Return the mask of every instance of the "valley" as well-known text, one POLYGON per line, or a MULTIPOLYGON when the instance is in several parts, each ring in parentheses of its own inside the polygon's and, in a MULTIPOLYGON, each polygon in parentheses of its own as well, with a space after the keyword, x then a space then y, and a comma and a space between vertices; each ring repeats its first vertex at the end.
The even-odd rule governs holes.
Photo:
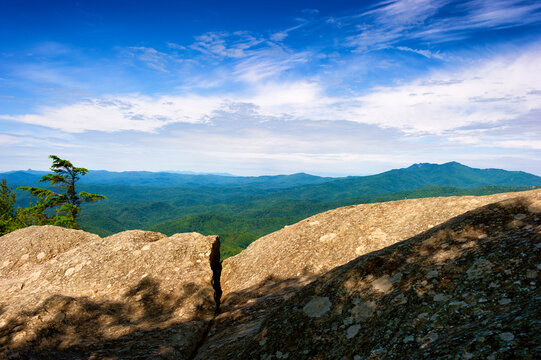
MULTIPOLYGON (((84 204, 79 223, 83 230, 103 236, 107 236, 124 230, 142 229, 160 232, 169 235, 184 232, 197 232, 207 235, 219 234, 222 242, 222 259, 235 255, 256 239, 315 214, 343 206, 406 199, 443 196, 486 195, 504 192, 528 190, 541 184, 541 177, 526 173, 492 169, 476 169, 454 162, 443 164, 416 164, 407 168, 391 170, 377 175, 336 178, 321 177, 305 174, 251 177, 241 177, 218 175, 198 175, 169 173, 92 171, 80 181, 81 190, 105 195, 107 200, 91 204, 84 204)), ((0 174, 0 178, 7 178, 8 183, 16 186, 33 184, 46 172, 20 171, 0 174)), ((18 203, 24 207, 30 200, 25 192, 18 192, 18 203)))

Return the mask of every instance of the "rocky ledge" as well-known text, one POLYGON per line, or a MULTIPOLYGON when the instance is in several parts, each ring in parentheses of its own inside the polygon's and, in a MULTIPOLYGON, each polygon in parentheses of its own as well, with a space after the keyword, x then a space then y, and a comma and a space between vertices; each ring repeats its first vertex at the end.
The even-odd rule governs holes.
POLYGON ((157 233, 141 231, 126 231, 103 239, 79 230, 70 230, 52 226, 31 227, 13 232, 0 238, 0 248, 4 256, 0 268, 0 358, 44 359, 163 358, 190 359, 206 333, 216 310, 212 265, 219 264, 219 239, 215 236, 204 236, 195 233, 179 234, 170 237, 157 233))
POLYGON ((361 256, 411 238, 466 212, 488 204, 519 196, 534 197, 541 195, 541 191, 536 190, 520 193, 507 193, 485 196, 443 197, 405 200, 344 207, 321 213, 259 239, 238 255, 224 261, 221 284, 223 291, 221 313, 216 319, 210 333, 209 339, 198 353, 198 359, 214 358, 219 359, 228 359, 228 354, 236 353, 252 340, 251 336, 259 329, 264 319, 276 308, 299 290, 327 272, 361 256))
MULTIPOLYGON (((480 208, 455 218, 407 240, 355 259, 320 276, 316 280, 290 296, 268 313, 254 332, 237 343, 236 349, 227 355, 229 359, 420 359, 541 359, 541 294, 539 284, 541 265, 541 193, 534 192, 480 208)), ((224 358, 220 352, 209 353, 209 358, 224 358)))
POLYGON ((541 267, 541 190, 477 197, 430 198, 345 207, 317 215, 257 240, 239 255, 219 263, 219 238, 192 233, 170 236, 146 231, 127 231, 103 239, 93 234, 50 226, 25 228, 0 238, 0 293, 0 359, 21 359, 376 359, 431 358, 454 359, 486 358, 490 359, 541 358, 541 294, 538 284, 541 267))

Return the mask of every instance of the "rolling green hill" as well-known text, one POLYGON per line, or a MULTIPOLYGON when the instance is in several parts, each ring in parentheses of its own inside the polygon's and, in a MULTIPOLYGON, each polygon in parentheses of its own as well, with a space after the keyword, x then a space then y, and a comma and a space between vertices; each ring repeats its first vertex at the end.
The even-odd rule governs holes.
MULTIPOLYGON (((261 189, 274 188, 288 188, 301 185, 310 185, 324 183, 334 178, 322 177, 301 173, 286 175, 247 177, 209 174, 184 174, 164 172, 131 171, 121 172, 113 172, 102 170, 92 170, 78 182, 82 185, 110 185, 156 187, 160 188, 167 187, 189 187, 212 186, 254 186, 261 189)), ((21 185, 34 185, 39 178, 48 172, 42 171, 26 170, 28 171, 16 171, 0 173, 0 178, 4 178, 10 183, 21 185)))
MULTIPOLYGON (((206 234, 219 234, 222 239, 224 256, 236 254, 257 238, 320 212, 347 205, 422 197, 464 195, 483 195, 501 192, 526 190, 541 183, 541 177, 526 173, 492 169, 476 169, 452 162, 440 165, 432 164, 416 164, 406 168, 393 170, 372 176, 355 176, 343 178, 326 178, 305 174, 253 177, 140 172, 122 172, 92 171, 80 181, 79 189, 108 196, 107 200, 84 205, 79 224, 84 230, 104 236, 128 229, 144 229, 162 232, 166 234, 194 231, 206 234)), ((0 179, 5 177, 10 185, 35 185, 37 180, 45 173, 33 171, 19 171, 0 174, 0 179)), ((18 203, 25 207, 29 201, 28 194, 19 192, 18 203)))
POLYGON ((159 223, 148 228, 150 230, 164 233, 170 235, 180 232, 196 231, 206 235, 217 234, 221 237, 223 247, 221 253, 224 258, 237 254, 250 243, 260 237, 280 229, 284 226, 292 224, 312 215, 339 207, 357 204, 398 200, 410 198, 417 198, 441 196, 487 195, 504 192, 529 190, 533 187, 506 187, 493 186, 474 189, 462 189, 451 187, 429 187, 389 194, 366 195, 361 197, 331 201, 306 200, 300 201, 284 200, 275 202, 262 210, 257 208, 253 203, 247 203, 242 211, 234 212, 229 209, 223 212, 209 213, 188 216, 159 223), (243 236, 239 236, 235 231, 241 231, 243 236))
POLYGON ((497 169, 479 169, 471 168, 456 162, 451 162, 440 165, 434 164, 415 164, 407 168, 394 170, 371 176, 341 178, 313 186, 301 186, 294 189, 289 189, 282 192, 283 196, 298 199, 308 199, 331 200, 343 199, 377 193, 392 193, 432 186, 453 187, 465 189, 472 189, 485 186, 533 186, 541 184, 541 177, 528 173, 516 171, 508 171, 497 169))

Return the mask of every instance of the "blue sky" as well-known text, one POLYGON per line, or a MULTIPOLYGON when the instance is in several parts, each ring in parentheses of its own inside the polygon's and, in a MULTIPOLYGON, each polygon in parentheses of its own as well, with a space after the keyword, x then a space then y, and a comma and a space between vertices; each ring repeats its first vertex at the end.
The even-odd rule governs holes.
POLYGON ((458 161, 470 166, 522 170, 541 175, 541 1, 492 0, 272 1, 47 1, 3 0, 0 6, 0 171, 49 168, 48 154, 55 154, 90 169, 125 170, 183 170, 251 175, 303 172, 328 175, 370 174, 415 163, 458 161))

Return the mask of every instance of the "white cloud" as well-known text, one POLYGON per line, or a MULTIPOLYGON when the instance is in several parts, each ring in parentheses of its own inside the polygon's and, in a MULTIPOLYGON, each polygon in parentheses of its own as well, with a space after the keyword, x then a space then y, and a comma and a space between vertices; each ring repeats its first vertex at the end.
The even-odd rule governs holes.
POLYGON ((235 79, 239 79, 251 83, 259 83, 261 80, 269 78, 276 78, 282 73, 298 65, 308 61, 308 53, 298 53, 290 54, 283 49, 275 46, 275 47, 254 52, 240 61, 235 65, 233 74, 235 79))
POLYGON ((513 148, 522 149, 526 148, 531 149, 541 150, 541 140, 508 140, 504 141, 499 141, 494 143, 494 145, 499 147, 506 148, 513 148))
POLYGON ((129 96, 94 99, 60 107, 48 107, 36 114, 31 114, 16 116, 1 115, 0 118, 30 124, 59 129, 67 132, 74 133, 86 131, 97 131, 110 132, 131 130, 146 132, 154 132, 168 124, 178 122, 195 123, 205 121, 206 117, 220 107, 221 99, 194 96, 182 97, 176 97, 164 96, 157 98, 134 95, 129 96))
POLYGON ((142 47, 129 47, 128 50, 130 55, 136 57, 140 61, 144 63, 148 66, 156 70, 164 72, 168 72, 167 66, 169 61, 171 60, 171 56, 165 53, 158 51, 154 48, 142 47))
POLYGON ((541 87, 541 66, 538 61, 540 54, 539 49, 517 56, 515 54, 486 61, 475 66, 454 71, 439 71, 406 84, 377 88, 362 97, 334 97, 326 95, 322 85, 314 82, 298 82, 287 86, 277 84, 261 87, 255 97, 244 100, 259 106, 259 111, 270 116, 318 120, 345 120, 398 129, 409 134, 441 134, 474 124, 495 124, 515 119, 541 108, 541 95, 535 90, 541 87))
POLYGON ((18 138, 17 137, 5 134, 0 134, 0 146, 11 145, 21 142, 22 141, 18 138))
POLYGON ((423 23, 424 21, 437 13, 439 9, 448 4, 451 0, 385 0, 376 5, 374 9, 361 14, 361 16, 375 16, 379 23, 391 24, 400 26, 423 23))
MULTIPOLYGON (((271 82, 258 82, 239 92, 205 97, 196 95, 151 97, 135 95, 98 98, 60 107, 47 107, 36 113, 16 116, 4 115, 0 118, 59 129, 69 132, 79 132, 90 130, 110 132, 128 130, 153 132, 170 123, 199 123, 212 121, 217 111, 235 113, 238 108, 234 104, 249 104, 258 116, 292 120, 343 120, 374 125, 386 128, 394 128, 409 134, 446 134, 451 137, 461 135, 448 133, 466 126, 484 124, 496 124, 518 118, 541 108, 541 66, 539 62, 541 51, 536 49, 519 55, 514 54, 494 59, 466 68, 453 71, 440 71, 405 84, 376 88, 364 96, 329 96, 324 84, 315 81, 271 82)), ((246 77, 265 79, 265 71, 269 73, 284 71, 271 66, 271 70, 253 70, 242 72, 246 77)))
POLYGON ((338 23, 342 26, 356 27, 356 34, 349 37, 349 44, 362 51, 376 49, 387 48, 405 40, 426 40, 432 43, 461 40, 468 37, 474 32, 481 30, 498 29, 522 26, 541 22, 541 3, 518 0, 472 0, 461 3, 448 0, 384 0, 374 5, 372 9, 357 15, 334 19, 331 23, 338 23), (447 6, 446 16, 439 18, 440 11, 447 6))
POLYGON ((276 41, 278 42, 284 40, 288 35, 288 33, 284 31, 280 31, 280 32, 273 33, 270 37, 270 38, 272 41, 276 41))
POLYGON ((265 40, 256 37, 247 32, 237 32, 233 33, 221 32, 209 32, 196 37, 196 42, 190 46, 191 48, 207 55, 230 58, 241 58, 246 56, 246 51, 263 42, 265 40))
POLYGON ((180 50, 186 50, 188 49, 184 46, 173 42, 168 42, 166 43, 168 47, 173 49, 180 50))
POLYGON ((541 75, 541 66, 538 60, 540 52, 535 51, 516 57, 512 56, 495 59, 473 67, 454 72, 444 71, 400 86, 380 88, 368 95, 357 98, 361 105, 349 111, 348 120, 372 123, 384 126, 399 128, 407 132, 426 132, 435 134, 473 124, 495 123, 516 118, 541 107, 540 96, 531 91, 540 87, 541 75))
POLYGON ((478 0, 472 0, 464 4, 463 8, 469 10, 469 16, 465 17, 463 21, 456 26, 471 27, 497 27, 495 28, 511 27, 519 24, 523 25, 537 22, 541 20, 541 14, 539 11, 541 8, 541 3, 519 0, 494 0, 490 1, 478 0))
POLYGON ((473 0, 457 5, 461 16, 454 16, 442 19, 436 19, 423 28, 422 27, 408 35, 412 38, 424 39, 433 42, 455 41, 469 37, 470 33, 481 30, 510 28, 532 24, 541 22, 541 3, 534 3, 518 0, 496 0, 492 1, 476 0, 473 0))
POLYGON ((293 52, 278 42, 286 38, 290 32, 304 25, 302 24, 271 34, 269 39, 246 32, 236 32, 232 33, 222 32, 210 32, 196 37, 196 41, 190 48, 199 52, 209 57, 200 59, 201 64, 212 63, 214 68, 217 57, 223 60, 218 68, 224 69, 229 75, 228 82, 242 81, 252 83, 259 82, 264 79, 272 77, 276 78, 285 71, 290 69, 309 60, 309 54, 305 52, 293 52))
POLYGON ((429 50, 418 49, 414 49, 407 47, 402 46, 398 46, 397 49, 403 51, 411 52, 416 53, 425 57, 429 59, 433 58, 438 59, 443 59, 443 56, 441 55, 439 51, 433 52, 429 50))
POLYGON ((357 28, 357 34, 349 38, 350 45, 357 47, 361 50, 365 50, 375 48, 384 48, 405 37, 408 31, 415 29, 424 23, 428 19, 437 13, 439 9, 449 3, 449 0, 386 0, 374 5, 373 9, 364 12, 358 15, 352 16, 347 19, 341 19, 338 23, 353 23, 357 28))

